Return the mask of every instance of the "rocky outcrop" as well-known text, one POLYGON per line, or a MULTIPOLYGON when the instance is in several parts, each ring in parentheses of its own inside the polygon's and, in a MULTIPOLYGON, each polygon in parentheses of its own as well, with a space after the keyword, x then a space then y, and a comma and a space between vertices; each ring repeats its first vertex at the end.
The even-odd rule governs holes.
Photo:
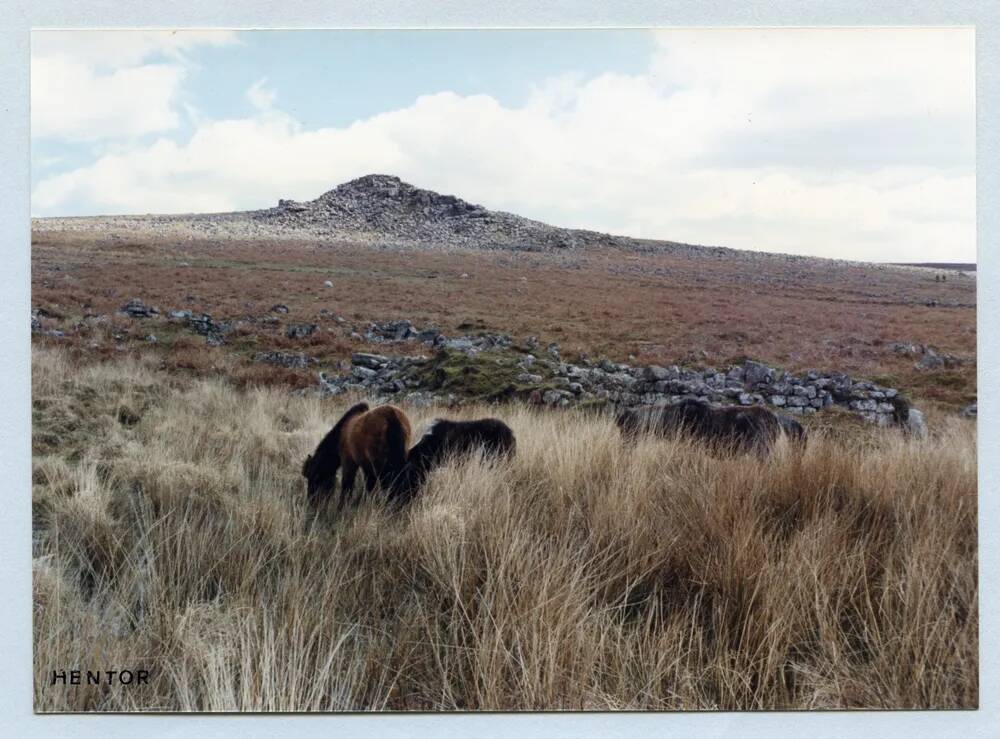
POLYGON ((386 322, 373 322, 365 329, 362 335, 365 340, 375 343, 393 344, 410 341, 415 341, 436 349, 450 349, 471 355, 483 351, 508 347, 513 342, 509 336, 496 334, 465 335, 454 337, 447 337, 434 327, 418 329, 406 319, 386 322))
POLYGON ((318 325, 310 323, 311 324, 297 324, 289 325, 286 330, 286 337, 294 339, 300 339, 309 337, 318 329, 318 325))
POLYGON ((369 175, 345 183, 311 201, 279 200, 277 207, 248 213, 250 218, 273 229, 305 232, 320 236, 363 234, 383 245, 417 245, 425 247, 456 246, 482 248, 502 248, 532 251, 571 249, 589 245, 636 246, 638 241, 589 231, 558 228, 508 213, 490 210, 457 197, 419 188, 390 175, 369 175))
MULTIPOLYGON (((354 353, 346 370, 335 374, 320 373, 319 391, 327 395, 353 391, 384 398, 395 397, 411 402, 459 403, 468 400, 521 399, 548 406, 564 407, 577 404, 604 403, 620 407, 670 404, 685 399, 698 399, 717 404, 769 406, 791 415, 810 415, 832 407, 843 408, 878 426, 899 425, 918 437, 926 434, 926 424, 920 411, 910 408, 897 389, 837 372, 811 370, 796 374, 752 359, 723 368, 700 368, 652 365, 640 366, 582 357, 575 363, 565 361, 554 342, 543 348, 533 335, 516 345, 509 335, 485 333, 448 336, 432 326, 420 328, 408 320, 376 321, 362 329, 346 326, 343 318, 321 310, 321 317, 341 325, 347 337, 390 346, 420 345, 434 356, 404 356, 365 352, 354 353)), ((170 321, 181 321, 213 345, 223 344, 234 324, 186 310, 172 310, 167 315, 170 321)), ((304 353, 271 351, 254 353, 252 360, 300 370, 317 362, 304 353)), ((122 307, 122 312, 138 320, 156 316, 160 311, 135 298, 122 307)), ((40 309, 32 310, 32 331, 60 337, 63 333, 45 326, 48 315, 40 309)), ((287 325, 285 335, 294 339, 305 339, 320 329, 317 323, 287 325)), ((902 353, 941 357, 929 347, 902 344, 891 348, 902 353)), ((281 304, 271 307, 272 314, 288 310, 281 304)), ((963 412, 975 416, 975 403, 963 412)), ((275 321, 273 314, 260 320, 275 321)))
POLYGON ((914 365, 915 369, 928 370, 957 367, 963 364, 963 359, 950 353, 942 352, 931 346, 906 342, 893 342, 887 346, 892 352, 904 356, 919 357, 918 361, 914 365))
MULTIPOLYGON (((902 425, 917 435, 927 433, 922 415, 903 401, 897 389, 837 372, 809 371, 795 374, 753 360, 721 369, 713 368, 699 369, 657 365, 635 366, 603 359, 595 364, 586 359, 576 364, 561 361, 557 346, 551 345, 540 357, 526 350, 526 344, 515 348, 510 337, 503 335, 481 335, 450 338, 436 332, 422 342, 438 351, 437 358, 354 353, 350 371, 337 375, 320 374, 320 391, 331 395, 351 391, 403 399, 435 397, 441 402, 461 402, 462 398, 435 385, 434 377, 442 374, 440 367, 434 372, 420 372, 420 368, 436 361, 439 366, 451 352, 481 359, 484 367, 509 364, 498 375, 498 394, 550 406, 564 407, 576 404, 605 402, 620 407, 670 404, 685 399, 701 399, 715 404, 766 405, 790 415, 810 415, 834 406, 848 410, 879 426, 902 425)), ((424 334, 407 321, 373 325, 365 335, 385 335, 384 344, 417 341, 424 334)), ((455 368, 462 373, 470 371, 467 366, 455 368)))
POLYGON ((31 308, 31 333, 50 337, 60 339, 65 337, 65 332, 61 330, 48 325, 50 320, 54 318, 49 312, 41 308, 31 308))
POLYGON ((148 305, 138 298, 133 298, 120 308, 120 312, 132 318, 148 318, 159 315, 159 309, 148 305))
POLYGON ((256 362, 261 362, 294 369, 304 368, 312 364, 318 363, 316 359, 305 354, 301 353, 295 353, 273 351, 269 352, 260 352, 253 355, 252 360, 256 362))

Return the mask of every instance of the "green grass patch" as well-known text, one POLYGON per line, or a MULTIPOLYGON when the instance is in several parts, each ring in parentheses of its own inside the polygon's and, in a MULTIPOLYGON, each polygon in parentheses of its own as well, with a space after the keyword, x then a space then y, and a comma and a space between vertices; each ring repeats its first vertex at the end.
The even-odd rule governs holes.
POLYGON ((550 374, 551 369, 546 361, 538 360, 528 371, 519 365, 521 355, 511 349, 486 351, 470 356, 455 350, 445 349, 440 351, 428 362, 413 368, 411 376, 420 381, 421 387, 433 392, 444 392, 451 393, 466 399, 493 402, 523 397, 535 390, 543 390, 553 387, 545 382, 535 384, 519 382, 518 377, 527 371, 545 377, 550 374))

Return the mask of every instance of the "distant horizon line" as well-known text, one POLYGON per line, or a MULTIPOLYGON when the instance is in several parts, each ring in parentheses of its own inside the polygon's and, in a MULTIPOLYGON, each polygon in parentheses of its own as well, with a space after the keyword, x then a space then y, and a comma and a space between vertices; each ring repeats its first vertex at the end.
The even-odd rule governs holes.
MULTIPOLYGON (((60 215, 40 216, 30 215, 31 220, 64 219, 174 217, 223 215, 251 212, 279 207, 278 203, 288 199, 294 202, 313 202, 345 185, 378 178, 391 179, 418 190, 454 197, 465 202, 471 202, 458 195, 443 193, 413 184, 397 175, 383 172, 371 172, 347 179, 332 187, 324 190, 314 198, 300 201, 293 198, 279 198, 274 205, 238 210, 165 213, 161 212, 78 215, 60 215)), ((971 266, 974 272, 978 261, 965 262, 891 261, 874 259, 870 260, 845 260, 871 264, 884 264, 895 266, 918 267, 962 270, 971 266)), ((550 227, 567 230, 588 231, 615 237, 623 237, 639 241, 666 242, 711 248, 718 245, 680 241, 671 238, 643 237, 629 236, 574 226, 563 226, 540 221, 550 227)), ((764 249, 752 249, 722 246, 721 248, 764 254, 797 256, 807 258, 829 259, 842 261, 836 257, 826 257, 790 252, 781 252, 764 249)), ((497 210, 477 203, 471 203, 495 212, 511 214, 519 218, 532 219, 510 211, 497 210)))

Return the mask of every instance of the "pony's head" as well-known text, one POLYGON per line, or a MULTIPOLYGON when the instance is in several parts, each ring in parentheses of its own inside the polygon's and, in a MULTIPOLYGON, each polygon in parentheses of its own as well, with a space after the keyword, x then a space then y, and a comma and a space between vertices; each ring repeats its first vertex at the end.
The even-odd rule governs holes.
POLYGON ((709 425, 712 414, 712 409, 710 405, 701 401, 690 399, 685 399, 672 406, 678 427, 690 432, 696 432, 706 430, 709 425))
POLYGON ((452 425, 449 421, 442 419, 435 419, 424 432, 416 445, 408 451, 407 460, 411 468, 428 468, 437 462, 443 454, 448 432, 452 425))

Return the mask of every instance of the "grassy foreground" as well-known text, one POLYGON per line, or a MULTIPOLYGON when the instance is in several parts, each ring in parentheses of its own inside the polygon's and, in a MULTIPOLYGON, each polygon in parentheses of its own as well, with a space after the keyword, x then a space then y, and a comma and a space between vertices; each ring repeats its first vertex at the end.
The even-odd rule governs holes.
MULTIPOLYGON (((423 497, 401 514, 367 502, 338 521, 332 507, 316 520, 307 514, 300 463, 349 401, 298 397, 275 390, 239 391, 216 379, 182 380, 139 358, 77 368, 61 350, 35 347, 33 366, 33 501, 35 704, 37 711, 144 710, 270 711, 367 710, 970 708, 978 704, 976 433, 972 420, 931 417, 932 437, 915 441, 881 430, 815 431, 804 456, 782 446, 775 459, 717 458, 682 440, 648 440, 628 449, 607 416, 509 407, 470 409, 449 415, 500 415, 518 434, 518 456, 511 465, 452 464, 434 473, 423 497), (148 685, 49 685, 52 669, 149 669, 148 685)), ((416 429, 444 411, 407 408, 416 429)))

